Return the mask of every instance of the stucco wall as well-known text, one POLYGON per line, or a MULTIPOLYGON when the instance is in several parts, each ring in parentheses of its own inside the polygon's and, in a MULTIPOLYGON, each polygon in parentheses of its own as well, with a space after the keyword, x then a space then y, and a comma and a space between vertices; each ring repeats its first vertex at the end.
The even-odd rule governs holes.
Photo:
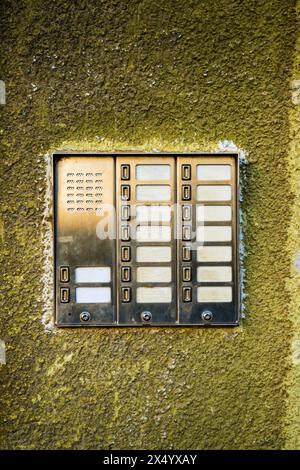
POLYGON ((299 73, 299 64, 295 58, 297 19, 294 0, 165 0, 161 2, 116 0, 89 1, 3 0, 1 8, 1 28, 4 32, 1 47, 2 76, 7 89, 6 104, 1 106, 1 162, 0 277, 1 295, 0 338, 6 344, 6 365, 1 365, 0 448, 80 448, 89 449, 112 448, 223 448, 238 449, 300 447, 297 374, 292 347, 297 339, 297 304, 294 293, 299 281, 297 270, 291 266, 297 245, 296 178, 291 171, 297 160, 299 120, 297 105, 291 101, 290 83, 299 73), (216 150, 223 141, 231 141, 246 152, 248 161, 247 178, 243 190, 243 227, 247 256, 245 264, 246 281, 245 317, 240 327, 233 329, 126 329, 58 330, 49 327, 51 276, 49 225, 50 209, 47 205, 48 156, 53 149, 96 150, 132 149, 197 151, 216 150))

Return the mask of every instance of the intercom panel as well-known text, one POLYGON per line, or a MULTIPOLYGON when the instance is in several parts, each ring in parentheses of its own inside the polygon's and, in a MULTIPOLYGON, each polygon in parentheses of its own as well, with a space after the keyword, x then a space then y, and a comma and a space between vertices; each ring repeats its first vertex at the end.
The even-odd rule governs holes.
POLYGON ((122 326, 234 325, 238 324, 239 306, 238 232, 238 156, 234 154, 162 154, 158 155, 140 154, 54 154, 54 204, 56 324, 60 326, 122 326))

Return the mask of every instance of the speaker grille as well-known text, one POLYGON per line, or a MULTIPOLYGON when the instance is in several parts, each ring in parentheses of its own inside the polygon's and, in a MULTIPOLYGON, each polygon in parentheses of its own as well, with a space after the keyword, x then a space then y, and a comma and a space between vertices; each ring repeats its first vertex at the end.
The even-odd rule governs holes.
POLYGON ((66 175, 65 185, 66 191, 66 206, 68 212, 84 212, 101 211, 101 206, 103 202, 103 176, 102 172, 87 172, 80 171, 76 172, 68 172, 66 175))

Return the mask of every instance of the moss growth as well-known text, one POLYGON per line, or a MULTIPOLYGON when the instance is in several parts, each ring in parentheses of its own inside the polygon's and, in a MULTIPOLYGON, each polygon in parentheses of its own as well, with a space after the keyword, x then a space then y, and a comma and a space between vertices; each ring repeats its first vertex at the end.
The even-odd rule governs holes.
POLYGON ((4 32, 1 47, 2 70, 7 89, 7 105, 1 107, 2 147, 1 182, 1 202, 3 226, 0 285, 5 287, 0 320, 2 338, 7 344, 7 365, 1 368, 2 448, 119 448, 282 448, 286 440, 286 406, 288 358, 294 323, 286 315, 289 296, 286 280, 290 274, 290 246, 287 239, 293 201, 290 185, 288 145, 289 141, 289 83, 295 35, 296 14, 294 0, 220 0, 213 2, 202 0, 166 0, 158 4, 150 0, 59 1, 41 0, 4 1, 2 5, 1 28, 4 32), (46 183, 42 155, 52 148, 92 146, 99 149, 156 147, 162 150, 210 150, 222 139, 231 139, 241 148, 247 149, 250 166, 244 204, 247 252, 247 289, 246 318, 239 329, 130 329, 61 330, 50 336, 41 323, 43 303, 41 279, 43 272, 42 224, 46 183))
MULTIPOLYGON (((299 90, 300 50, 299 35, 296 42, 291 87, 291 91, 292 103, 289 114, 290 120, 290 160, 289 165, 291 176, 291 189, 294 199, 292 214, 292 218, 289 229, 289 241, 288 245, 290 250, 289 256, 291 261, 291 272, 287 284, 291 297, 291 301, 289 307, 289 315, 293 322, 293 328, 292 347, 290 353, 290 362, 291 366, 286 379, 286 387, 288 395, 287 402, 287 411, 285 419, 285 447, 288 449, 300 449, 300 435, 299 431, 300 411, 299 405, 300 401, 300 323, 299 319, 300 297, 300 267, 299 263, 300 245, 300 221, 299 217, 300 209, 300 190, 299 183, 300 161, 299 153, 300 143, 300 107, 299 90)), ((299 26, 300 16, 300 3, 298 0, 297 5, 297 20, 299 26)))

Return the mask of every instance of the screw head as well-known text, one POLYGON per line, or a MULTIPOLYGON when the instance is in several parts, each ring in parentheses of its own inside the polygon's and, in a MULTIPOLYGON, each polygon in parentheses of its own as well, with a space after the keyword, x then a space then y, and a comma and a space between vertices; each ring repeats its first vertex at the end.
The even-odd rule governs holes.
POLYGON ((81 312, 80 316, 80 320, 83 322, 88 322, 90 320, 91 316, 89 312, 86 311, 82 311, 84 312, 81 312))
POLYGON ((210 322, 212 320, 213 316, 212 312, 211 312, 207 310, 202 312, 202 319, 206 322, 210 322))
POLYGON ((147 322, 146 323, 151 321, 152 317, 152 316, 151 312, 147 311, 143 311, 141 314, 141 318, 143 322, 147 322))

